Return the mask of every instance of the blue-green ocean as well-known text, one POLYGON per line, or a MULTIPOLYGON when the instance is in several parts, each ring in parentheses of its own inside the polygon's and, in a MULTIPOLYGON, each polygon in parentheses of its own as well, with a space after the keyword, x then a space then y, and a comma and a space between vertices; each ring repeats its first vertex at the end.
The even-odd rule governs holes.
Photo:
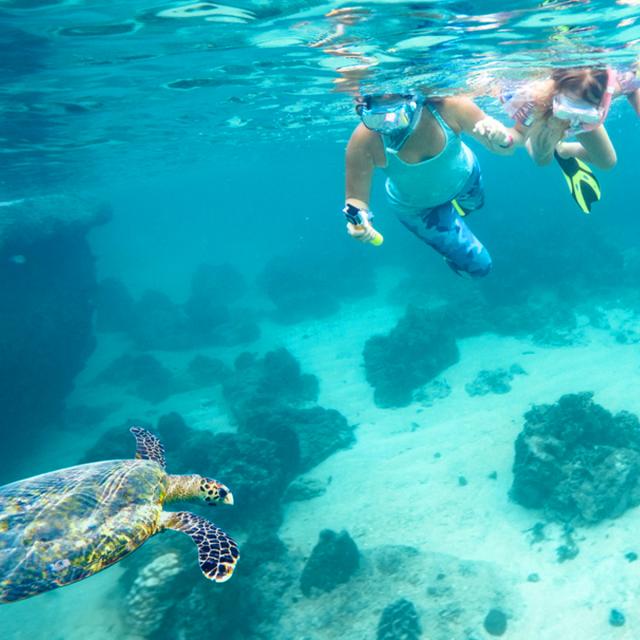
POLYGON ((602 197, 585 216, 575 204, 557 162, 537 167, 523 148, 501 158, 462 134, 480 162, 485 191, 484 206, 463 219, 492 255, 492 273, 476 280, 463 277, 399 222, 386 196, 382 171, 375 172, 370 205, 383 245, 359 244, 345 231, 345 147, 358 122, 354 96, 425 91, 434 96, 469 95, 488 114, 510 126, 499 91, 571 66, 633 70, 640 53, 639 0, 505 0, 321 2, 317 0, 234 0, 230 3, 131 0, 0 0, 0 640, 368 640, 637 640, 640 636, 640 209, 638 205, 640 120, 624 97, 615 97, 605 124, 618 158, 613 169, 595 169, 602 197), (233 493, 233 504, 205 505, 202 484, 172 494, 187 473, 215 479, 233 493), (233 568, 233 576, 205 575, 212 565, 233 568), (142 427, 150 438, 137 444, 129 428, 142 427), (239 546, 239 560, 225 546, 231 538, 239 546))

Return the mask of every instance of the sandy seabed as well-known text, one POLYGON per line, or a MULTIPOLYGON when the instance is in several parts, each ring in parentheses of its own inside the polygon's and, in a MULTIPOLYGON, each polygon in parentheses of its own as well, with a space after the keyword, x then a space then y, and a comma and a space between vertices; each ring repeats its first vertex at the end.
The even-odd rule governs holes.
MULTIPOLYGON (((372 334, 388 332, 404 309, 377 303, 379 297, 344 306, 340 313, 324 321, 284 326, 264 323, 262 340, 248 350, 263 351, 285 345, 301 362, 302 370, 320 378, 320 405, 340 410, 356 428, 357 444, 332 456, 306 475, 326 484, 326 493, 315 499, 288 504, 280 535, 289 548, 307 557, 316 543, 321 529, 347 530, 363 553, 363 573, 350 588, 359 594, 351 598, 345 586, 325 596, 293 602, 282 622, 282 637, 303 640, 372 640, 381 608, 399 597, 409 597, 420 611, 429 572, 440 563, 459 561, 486 568, 486 580, 497 580, 509 626, 504 637, 522 640, 628 640, 640 638, 640 562, 629 562, 624 554, 639 550, 640 510, 631 510, 616 520, 576 531, 575 538, 581 552, 574 560, 558 563, 555 549, 564 542, 560 526, 547 525, 545 541, 533 543, 529 530, 542 516, 508 500, 516 437, 532 404, 556 402, 562 394, 593 390, 595 401, 613 413, 624 409, 640 415, 640 396, 635 389, 640 366, 637 345, 618 344, 608 332, 585 326, 579 345, 547 348, 522 340, 487 334, 458 341, 461 360, 440 375, 453 388, 450 395, 427 404, 416 402, 403 409, 377 409, 362 366, 362 345, 372 334), (528 374, 515 377, 509 394, 470 397, 464 387, 483 369, 507 368, 517 362, 528 374), (412 548, 389 578, 376 563, 385 546, 412 548), (625 612, 627 624, 616 629, 607 622, 612 607, 625 612), (536 583, 526 579, 535 572, 540 578, 536 583)), ((118 566, 81 583, 0 609, 0 637, 9 640, 64 640, 128 638, 107 599, 122 570, 118 566)), ((173 396, 153 407, 128 395, 104 424, 111 427, 135 415, 152 421, 167 411, 178 411, 192 427, 221 430, 230 426, 212 391, 199 390, 173 396)), ((112 388, 92 387, 91 380, 118 351, 117 339, 105 336, 78 383, 72 402, 103 404, 114 401, 112 388)), ((61 433, 52 435, 48 445, 60 451, 60 467, 75 463, 97 438, 98 433, 61 433)), ((183 366, 193 353, 156 354, 169 368, 183 366)), ((487 638, 480 621, 476 638, 487 638)), ((37 469, 42 462, 35 451, 33 464, 37 469)), ((209 354, 225 358, 218 348, 209 354)), ((39 453, 50 460, 50 449, 39 453)), ((230 360, 238 349, 226 353, 230 360)))

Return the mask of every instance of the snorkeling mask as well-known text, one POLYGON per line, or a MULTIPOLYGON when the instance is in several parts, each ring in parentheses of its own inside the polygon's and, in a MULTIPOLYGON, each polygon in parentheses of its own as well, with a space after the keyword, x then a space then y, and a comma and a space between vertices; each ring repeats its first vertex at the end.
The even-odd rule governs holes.
POLYGON ((568 120, 572 131, 577 132, 586 132, 594 129, 602 123, 606 118, 608 113, 615 88, 615 75, 612 70, 607 70, 607 85, 599 105, 595 106, 583 100, 572 98, 563 94, 557 94, 553 99, 553 115, 559 119, 564 120, 568 120))
POLYGON ((356 110, 366 128, 384 135, 391 135, 410 128, 416 123, 421 112, 422 104, 412 95, 406 95, 399 97, 394 96, 390 97, 366 95, 356 104, 356 110))
POLYGON ((553 97, 553 115, 557 118, 563 120, 567 120, 571 123, 572 127, 586 125, 597 126, 603 118, 600 107, 597 107, 582 100, 578 100, 562 94, 559 94, 553 97))

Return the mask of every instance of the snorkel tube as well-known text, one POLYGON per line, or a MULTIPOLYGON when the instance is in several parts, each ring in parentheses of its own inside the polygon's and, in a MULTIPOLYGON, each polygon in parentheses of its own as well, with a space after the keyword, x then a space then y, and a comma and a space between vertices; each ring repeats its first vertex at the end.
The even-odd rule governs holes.
POLYGON ((615 91, 616 79, 616 74, 614 70, 610 68, 607 68, 607 85, 601 101, 600 108, 602 115, 600 124, 602 124, 607 118, 615 91))

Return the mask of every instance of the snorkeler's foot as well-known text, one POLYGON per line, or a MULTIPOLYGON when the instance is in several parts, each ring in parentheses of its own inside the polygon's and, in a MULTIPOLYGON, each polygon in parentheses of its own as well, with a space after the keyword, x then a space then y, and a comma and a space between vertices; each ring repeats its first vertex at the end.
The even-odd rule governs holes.
POLYGON ((559 151, 555 150, 554 156, 562 171, 571 194, 583 213, 587 214, 591 212, 592 203, 599 201, 601 197, 601 191, 599 183, 591 168, 583 161, 574 157, 569 157, 563 158, 559 151))

